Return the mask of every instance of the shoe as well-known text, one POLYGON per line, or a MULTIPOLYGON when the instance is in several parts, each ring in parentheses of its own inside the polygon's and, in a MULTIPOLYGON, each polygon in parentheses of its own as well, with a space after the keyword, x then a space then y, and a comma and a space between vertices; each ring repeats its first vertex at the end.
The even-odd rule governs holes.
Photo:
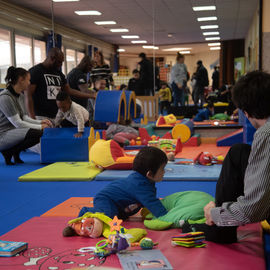
POLYGON ((12 157, 12 152, 7 150, 5 150, 1 152, 5 160, 6 165, 14 165, 16 164, 11 161, 12 157))
POLYGON ((14 162, 17 164, 23 164, 24 162, 25 161, 21 160, 19 155, 21 154, 19 153, 15 153, 13 156, 14 162))
POLYGON ((204 223, 205 224, 194 224, 184 223, 182 230, 183 233, 199 231, 205 233, 205 240, 223 244, 237 243, 237 227, 220 227, 215 225, 211 226, 208 225, 204 223))

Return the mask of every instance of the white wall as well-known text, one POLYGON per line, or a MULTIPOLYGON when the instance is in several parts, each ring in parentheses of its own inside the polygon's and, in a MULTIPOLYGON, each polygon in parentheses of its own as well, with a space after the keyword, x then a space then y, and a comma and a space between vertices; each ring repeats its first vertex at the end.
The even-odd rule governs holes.
MULTIPOLYGON (((214 63, 218 58, 219 60, 219 51, 212 51, 208 50, 210 51, 201 52, 196 54, 189 55, 185 55, 185 63, 187 66, 188 70, 191 76, 196 70, 197 65, 196 64, 198 60, 202 60, 203 64, 206 68, 208 72, 210 86, 212 83, 211 77, 214 69, 210 69, 210 65, 214 63)), ((133 69, 137 68, 137 64, 140 60, 139 58, 134 55, 121 55, 120 53, 119 62, 120 60, 120 65, 127 66, 130 72, 131 73, 133 69)), ((174 57, 174 55, 162 55, 165 59, 165 63, 171 66, 175 64, 176 60, 176 53, 174 57)), ((157 57, 161 57, 161 55, 157 55, 157 57)))

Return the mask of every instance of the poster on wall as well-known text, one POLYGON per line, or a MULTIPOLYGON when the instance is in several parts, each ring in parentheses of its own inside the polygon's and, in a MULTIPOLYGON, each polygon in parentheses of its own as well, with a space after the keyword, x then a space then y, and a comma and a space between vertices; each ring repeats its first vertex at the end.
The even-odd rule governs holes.
POLYGON ((244 75, 245 71, 245 58, 243 57, 237 57, 239 58, 234 58, 234 79, 236 83, 240 77, 244 75))

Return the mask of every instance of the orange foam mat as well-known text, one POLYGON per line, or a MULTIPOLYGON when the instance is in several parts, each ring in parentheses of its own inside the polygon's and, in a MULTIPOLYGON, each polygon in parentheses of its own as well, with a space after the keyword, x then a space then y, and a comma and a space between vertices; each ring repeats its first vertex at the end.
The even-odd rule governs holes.
MULTIPOLYGON (((81 208, 85 206, 88 207, 93 207, 93 197, 71 197, 43 214, 42 217, 73 217, 71 218, 77 217, 79 212, 81 208)), ((129 221, 140 221, 142 220, 142 216, 140 214, 140 210, 139 212, 129 217, 129 221)))
MULTIPOLYGON (((62 237, 62 231, 66 226, 69 217, 36 217, 29 220, 1 237, 2 240, 28 242, 28 249, 21 253, 17 256, 9 258, 1 258, 0 263, 0 270, 42 270, 55 269, 62 270, 84 268, 90 269, 94 266, 107 267, 114 267, 117 269, 122 269, 116 254, 111 255, 103 259, 96 256, 91 251, 87 252, 83 252, 81 248, 97 245, 95 244, 103 238, 95 239, 77 236, 69 237, 62 237)), ((181 229, 173 229, 162 231, 157 231, 147 230, 147 236, 159 243, 157 247, 166 257, 175 270, 244 270, 252 269, 265 270, 265 263, 260 223, 243 226, 238 228, 238 243, 222 245, 210 242, 203 248, 195 248, 173 247, 171 244, 171 237, 180 233, 181 229)), ((123 226, 127 228, 144 228, 143 222, 124 222, 123 226)))
POLYGON ((77 217, 79 212, 81 208, 85 206, 89 207, 93 207, 93 197, 72 197, 63 202, 46 212, 42 215, 40 216, 47 217, 45 216, 51 217, 55 216, 62 217, 77 217))
POLYGON ((229 146, 216 146, 216 144, 202 144, 199 146, 194 146, 183 147, 182 152, 178 153, 176 156, 176 158, 181 158, 192 159, 196 158, 199 153, 204 152, 208 152, 215 156, 221 155, 225 157, 230 148, 229 146))

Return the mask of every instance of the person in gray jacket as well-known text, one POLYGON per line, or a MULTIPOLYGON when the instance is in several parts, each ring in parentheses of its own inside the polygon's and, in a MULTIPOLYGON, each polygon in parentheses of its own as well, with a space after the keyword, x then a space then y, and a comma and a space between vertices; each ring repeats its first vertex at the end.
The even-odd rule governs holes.
POLYGON ((22 68, 16 68, 12 66, 9 68, 5 79, 8 87, 0 93, 0 150, 5 159, 5 163, 8 165, 13 165, 16 163, 23 163, 19 156, 21 151, 38 144, 42 135, 44 128, 52 126, 52 124, 48 119, 40 120, 35 120, 26 115, 24 105, 24 98, 22 93, 30 84, 30 73, 26 70, 22 68), (13 157, 14 162, 11 161, 13 157))

